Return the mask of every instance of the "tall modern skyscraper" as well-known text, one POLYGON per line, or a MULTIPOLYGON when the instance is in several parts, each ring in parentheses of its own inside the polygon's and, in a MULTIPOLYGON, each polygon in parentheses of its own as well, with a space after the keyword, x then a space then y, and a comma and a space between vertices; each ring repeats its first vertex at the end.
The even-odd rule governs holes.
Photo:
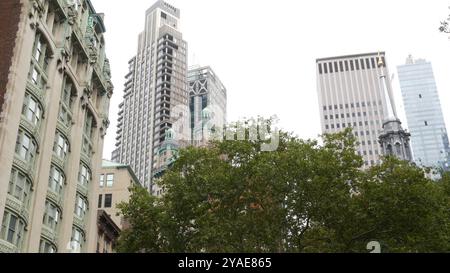
POLYGON ((443 116, 438 93, 431 63, 421 59, 415 60, 410 56, 406 59, 406 64, 398 67, 398 72, 407 120, 409 129, 412 135, 412 146, 415 162, 419 165, 430 167, 440 167, 449 168, 450 160, 450 154, 449 141, 443 116))
POLYGON ((120 106, 118 125, 116 149, 113 153, 112 160, 131 166, 141 183, 154 193, 156 190, 152 182, 154 171, 158 166, 158 157, 161 146, 165 141, 170 128, 175 134, 188 134, 189 127, 188 120, 187 63, 187 46, 179 29, 180 10, 165 2, 160 0, 146 11, 145 29, 138 37, 138 51, 135 57, 129 63, 130 70, 126 77, 126 81, 123 102, 120 106))
POLYGON ((188 79, 190 100, 189 105, 190 111, 190 135, 193 145, 199 145, 206 144, 209 134, 216 130, 221 130, 226 124, 227 93, 226 89, 218 77, 210 67, 206 66, 207 67, 197 67, 189 69, 188 74, 188 79))
POLYGON ((108 117, 109 103, 113 90, 110 67, 105 51, 103 14, 96 13, 91 1, 57 1, 1 0, 0 5, 0 29, 9 29, 0 35, 0 190, 0 252, 42 252, 46 253, 63 252, 95 252, 97 239, 97 211, 95 207, 98 196, 98 175, 101 167, 104 136, 109 123, 108 117))
MULTIPOLYGON (((388 107, 388 99, 392 106, 394 102, 385 96, 384 85, 380 77, 382 74, 389 75, 384 52, 317 59, 317 84, 321 117, 322 133, 334 133, 351 126, 359 142, 358 153, 363 156, 365 168, 379 163, 379 157, 382 153, 379 141, 379 136, 382 132, 383 122, 387 119, 388 107), (384 63, 378 68, 378 55, 384 63)), ((386 82, 387 93, 392 94, 391 80, 387 77, 386 82)))

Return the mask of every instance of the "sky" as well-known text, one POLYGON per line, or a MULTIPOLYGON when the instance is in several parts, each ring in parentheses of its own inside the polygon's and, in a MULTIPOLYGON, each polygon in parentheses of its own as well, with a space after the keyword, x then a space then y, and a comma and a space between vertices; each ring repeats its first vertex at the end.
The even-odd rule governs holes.
MULTIPOLYGON (((424 58, 432 63, 446 123, 450 125, 450 38, 438 31, 439 23, 448 17, 450 0, 319 0, 309 1, 287 0, 166 0, 181 10, 180 28, 188 45, 188 65, 210 65, 228 90, 228 122, 247 117, 278 115, 280 127, 303 138, 317 138, 321 134, 320 115, 316 86, 316 58, 384 51, 391 75, 397 72, 396 66, 404 64, 409 53, 415 58, 424 58)), ((91 0, 97 12, 105 14, 106 38, 106 50, 111 63, 112 78, 115 89, 110 108, 111 124, 106 137, 103 157, 108 160, 115 146, 118 105, 122 102, 124 77, 128 72, 128 62, 137 52, 137 36, 144 29, 145 11, 157 0, 91 0)), ((401 119, 407 128, 398 80, 395 76, 393 83, 395 102, 401 119)))

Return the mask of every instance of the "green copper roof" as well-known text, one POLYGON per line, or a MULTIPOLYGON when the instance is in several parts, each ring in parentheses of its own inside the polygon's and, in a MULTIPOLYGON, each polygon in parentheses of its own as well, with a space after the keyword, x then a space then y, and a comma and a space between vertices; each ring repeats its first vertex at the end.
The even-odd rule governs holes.
POLYGON ((128 166, 129 165, 114 162, 107 160, 103 160, 102 163, 102 167, 105 168, 127 168, 128 166))

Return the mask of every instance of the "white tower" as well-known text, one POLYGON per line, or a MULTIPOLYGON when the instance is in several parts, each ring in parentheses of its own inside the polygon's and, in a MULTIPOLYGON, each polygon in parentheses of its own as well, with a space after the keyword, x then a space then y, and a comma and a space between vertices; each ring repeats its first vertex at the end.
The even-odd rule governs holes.
MULTIPOLYGON (((402 124, 396 113, 393 101, 388 91, 386 76, 384 72, 384 69, 380 69, 381 73, 380 78, 383 90, 387 99, 388 112, 386 120, 383 123, 383 129, 381 134, 379 137, 379 142, 381 146, 382 153, 387 156, 394 156, 402 160, 412 161, 412 158, 410 144, 410 134, 403 129, 401 125, 402 124)), ((380 55, 378 61, 378 67, 381 68, 385 65, 380 55)))

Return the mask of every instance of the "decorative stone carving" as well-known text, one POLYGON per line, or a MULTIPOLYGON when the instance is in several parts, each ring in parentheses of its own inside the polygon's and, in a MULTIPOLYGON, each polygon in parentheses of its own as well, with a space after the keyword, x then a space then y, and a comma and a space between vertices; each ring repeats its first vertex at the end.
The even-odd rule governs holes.
POLYGON ((102 121, 102 124, 100 128, 100 135, 103 139, 106 135, 108 127, 109 129, 110 122, 108 118, 104 118, 102 121))

